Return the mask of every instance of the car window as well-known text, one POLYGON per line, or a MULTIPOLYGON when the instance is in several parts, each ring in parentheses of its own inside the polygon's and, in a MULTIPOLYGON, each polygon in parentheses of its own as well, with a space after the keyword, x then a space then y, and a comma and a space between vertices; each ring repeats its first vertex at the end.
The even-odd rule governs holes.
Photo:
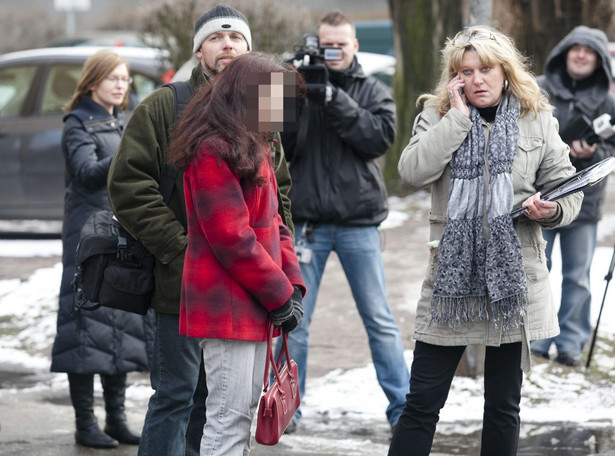
POLYGON ((0 69, 0 118, 16 117, 20 114, 36 72, 36 66, 31 65, 27 66, 22 66, 0 69))
POLYGON ((42 114, 54 114, 61 113, 64 106, 68 103, 74 92, 82 69, 81 65, 62 64, 53 66, 51 68, 43 89, 40 112, 42 114))
MULTIPOLYGON (((64 106, 68 103, 74 92, 82 70, 82 66, 78 65, 63 64, 53 66, 50 71, 43 90, 40 112, 42 114, 54 114, 61 113, 64 106)), ((133 108, 148 95, 159 86, 157 81, 143 74, 131 72, 133 79, 131 94, 133 108)))

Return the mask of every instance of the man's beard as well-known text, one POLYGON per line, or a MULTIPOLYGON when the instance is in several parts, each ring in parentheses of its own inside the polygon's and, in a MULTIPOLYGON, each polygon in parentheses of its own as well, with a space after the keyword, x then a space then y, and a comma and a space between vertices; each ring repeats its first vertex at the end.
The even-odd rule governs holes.
POLYGON ((206 65, 206 71, 211 77, 218 75, 222 69, 219 64, 216 64, 214 68, 213 68, 208 65, 206 65))
POLYGON ((219 75, 218 74, 227 67, 230 62, 223 64, 218 60, 213 68, 208 65, 207 64, 207 68, 208 74, 209 72, 211 76, 219 75))

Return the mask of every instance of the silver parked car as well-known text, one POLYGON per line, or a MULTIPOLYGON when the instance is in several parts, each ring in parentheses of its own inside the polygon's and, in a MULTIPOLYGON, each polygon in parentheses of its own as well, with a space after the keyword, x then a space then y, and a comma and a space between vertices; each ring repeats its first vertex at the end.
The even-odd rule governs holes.
MULTIPOLYGON (((61 220, 63 213, 64 185, 64 162, 61 146, 63 107, 72 95, 86 59, 102 47, 59 47, 29 50, 0 55, 0 219, 32 219, 61 220)), ((132 107, 172 76, 164 51, 141 47, 116 47, 111 49, 129 62, 132 79, 132 107)), ((126 120, 130 111, 124 114, 126 120)))

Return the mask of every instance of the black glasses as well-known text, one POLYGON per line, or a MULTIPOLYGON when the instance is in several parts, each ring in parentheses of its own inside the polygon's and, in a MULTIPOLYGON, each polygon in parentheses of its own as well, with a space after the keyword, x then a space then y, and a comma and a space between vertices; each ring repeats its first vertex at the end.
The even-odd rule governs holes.
POLYGON ((469 34, 463 31, 457 34, 454 38, 452 42, 453 45, 457 45, 464 44, 472 40, 496 40, 495 35, 490 32, 485 32, 475 31, 469 34))

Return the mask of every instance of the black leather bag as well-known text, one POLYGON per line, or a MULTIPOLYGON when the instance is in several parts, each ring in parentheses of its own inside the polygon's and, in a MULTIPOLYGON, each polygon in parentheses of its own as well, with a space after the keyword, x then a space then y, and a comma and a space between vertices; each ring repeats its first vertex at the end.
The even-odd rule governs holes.
POLYGON ((155 286, 155 281, 153 272, 154 258, 142 244, 136 240, 119 224, 110 211, 99 211, 92 214, 82 228, 76 254, 77 269, 73 281, 73 289, 75 293, 75 309, 94 310, 101 306, 113 308, 144 315, 149 308, 155 286))

